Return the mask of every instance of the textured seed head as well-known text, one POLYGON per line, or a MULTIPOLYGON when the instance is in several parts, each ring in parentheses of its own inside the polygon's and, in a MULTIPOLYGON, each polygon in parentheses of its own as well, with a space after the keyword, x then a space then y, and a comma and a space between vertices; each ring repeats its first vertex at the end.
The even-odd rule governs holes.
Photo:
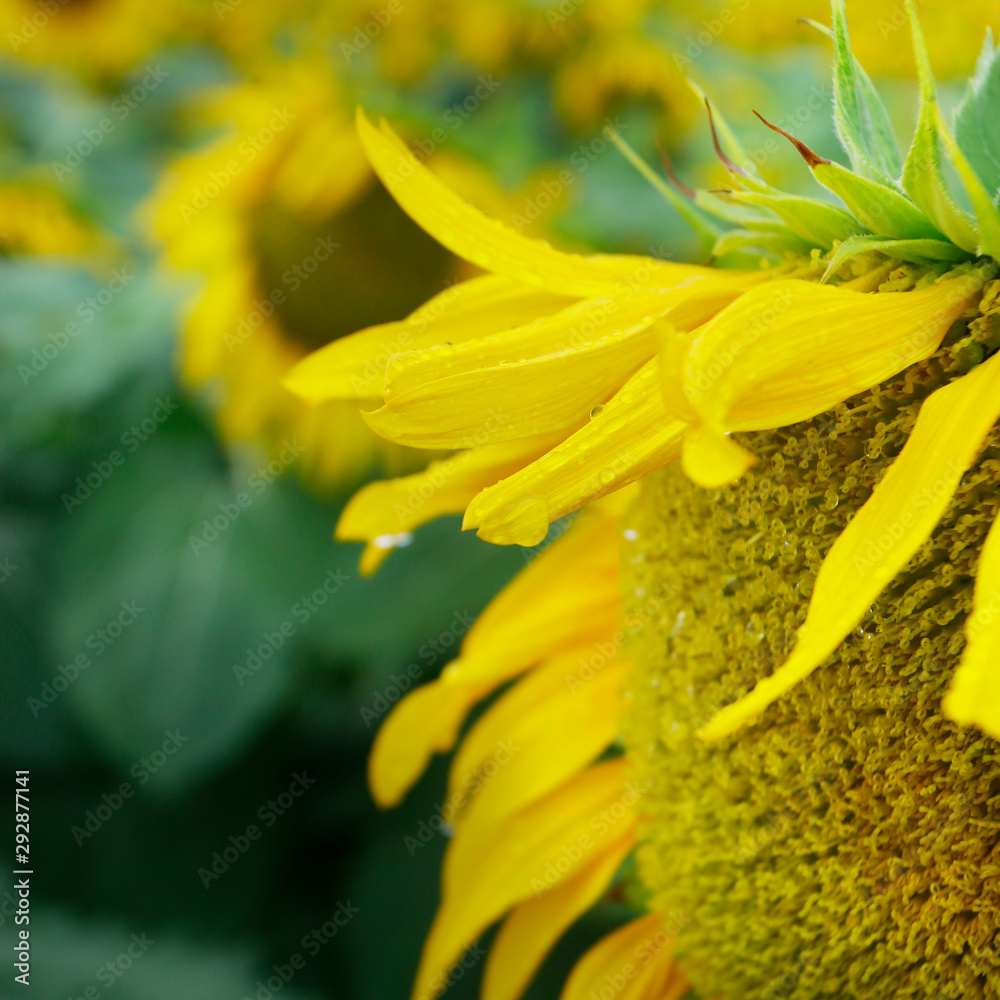
MULTIPOLYGON (((626 592, 632 604, 634 673, 626 743, 642 780, 652 782, 640 870, 658 909, 688 915, 676 949, 701 996, 735 1000, 782 997, 899 998, 1000 997, 1000 744, 975 730, 962 730, 941 716, 941 700, 959 660, 980 548, 1000 506, 1000 429, 995 429, 933 537, 888 588, 831 660, 766 711, 758 722, 720 744, 704 744, 694 735, 699 726, 781 664, 793 646, 822 558, 906 442, 922 399, 976 361, 995 324, 978 320, 960 324, 932 360, 812 421, 739 438, 761 461, 736 485, 716 492, 695 488, 672 466, 649 478, 626 535, 626 592)), ((880 539, 871 539, 870 558, 877 559, 880 539)))

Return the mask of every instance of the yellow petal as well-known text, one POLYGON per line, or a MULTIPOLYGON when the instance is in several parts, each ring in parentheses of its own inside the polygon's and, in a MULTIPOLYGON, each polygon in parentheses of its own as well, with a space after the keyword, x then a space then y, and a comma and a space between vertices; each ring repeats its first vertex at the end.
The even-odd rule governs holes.
POLYGON ((424 771, 432 755, 449 750, 454 744, 460 727, 470 707, 479 697, 478 691, 466 687, 445 685, 435 681, 412 692, 400 701, 379 728, 368 762, 368 779, 373 798, 380 807, 387 808, 397 804, 424 771))
POLYGON ((364 416, 371 427, 382 436, 399 443, 428 448, 455 448, 578 427, 656 353, 656 335, 651 323, 686 294, 685 290, 659 289, 620 299, 599 299, 577 304, 542 322, 504 336, 397 359, 404 366, 389 371, 385 407, 364 416))
POLYGON ((654 358, 635 374, 589 422, 552 450, 508 478, 484 490, 470 502, 463 528, 478 528, 479 536, 495 544, 536 545, 551 522, 636 480, 677 457, 687 424, 669 416, 658 376, 658 358, 654 358))
POLYGON ((674 963, 664 964, 659 974, 650 981, 644 992, 638 1000, 682 1000, 690 996, 691 986, 687 978, 678 966, 674 963))
POLYGON ((625 761, 617 760, 593 766, 541 801, 495 825, 468 830, 472 837, 459 830, 448 846, 445 861, 443 899, 424 948, 413 991, 413 998, 437 995, 449 970, 464 950, 481 932, 516 904, 550 890, 620 843, 633 838, 637 789, 629 784, 625 761))
POLYGON ((390 394, 406 392, 432 381, 476 369, 490 368, 557 355, 587 347, 632 328, 647 325, 660 315, 678 327, 692 329, 708 321, 722 308, 738 297, 748 284, 741 274, 719 278, 700 274, 669 286, 629 290, 614 296, 602 296, 572 303, 557 313, 536 317, 522 326, 427 349, 418 349, 394 356, 385 375, 390 394))
POLYGON ((486 682, 492 687, 559 651, 603 640, 617 629, 622 607, 618 584, 621 543, 619 519, 592 508, 583 514, 566 532, 530 563, 489 605, 468 635, 461 659, 448 666, 441 678, 450 683, 486 682))
POLYGON ((625 633, 620 631, 601 642, 564 653, 529 674, 501 698, 477 722, 463 740, 450 769, 446 816, 464 829, 475 824, 493 824, 544 796, 594 761, 616 738, 620 732, 622 665, 614 660, 625 633))
POLYGON ((479 491, 520 469, 560 440, 561 435, 542 435, 472 450, 430 463, 424 471, 400 478, 370 483, 355 494, 345 508, 337 526, 337 539, 372 542, 376 539, 409 532, 443 514, 461 513, 479 491))
POLYGON ((1000 517, 993 524, 980 558, 976 581, 973 608, 965 627, 967 644, 949 690, 943 701, 944 713, 960 725, 975 725, 993 738, 1000 738, 1000 517))
POLYGON ((501 684, 560 651, 604 640, 616 632, 621 614, 621 600, 618 589, 619 519, 595 509, 586 514, 519 574, 493 601, 468 633, 459 659, 448 665, 439 679, 406 696, 385 719, 375 740, 369 765, 369 780, 374 799, 383 807, 397 803, 417 779, 434 753, 447 751, 454 744, 459 726, 472 705, 501 684))
POLYGON ((705 488, 714 489, 720 488, 739 479, 754 462, 754 457, 724 434, 707 427, 701 427, 689 431, 683 442, 682 466, 686 475, 695 483, 705 488))
POLYGON ((365 416, 368 423, 384 438, 419 447, 463 447, 578 426, 655 353, 658 334, 651 324, 666 314, 674 326, 701 324, 760 278, 759 274, 723 273, 721 277, 698 275, 668 286, 632 289, 617 295, 590 299, 523 327, 487 337, 395 355, 386 374, 385 407, 365 416))
POLYGON ((564 931, 599 899, 632 849, 634 841, 630 838, 615 843, 611 849, 552 890, 518 905, 506 919, 492 944, 484 973, 481 1000, 518 1000, 546 956, 564 931))
POLYGON ((668 311, 655 325, 659 347, 660 371, 667 407, 672 416, 690 423, 697 423, 697 415, 686 398, 683 388, 683 376, 687 363, 687 356, 700 328, 739 297, 745 289, 752 286, 748 278, 742 287, 735 285, 710 287, 707 283, 693 292, 685 301, 668 311))
POLYGON ((404 320, 377 325, 340 339, 317 350, 298 363, 285 378, 284 385, 290 391, 314 403, 333 398, 382 399, 386 367, 394 355, 450 342, 455 343, 515 327, 558 311, 570 303, 570 299, 494 275, 486 275, 453 285, 432 298, 404 320))
POLYGON ((662 985, 673 965, 672 952, 673 936, 665 932, 661 915, 656 913, 634 920, 608 935, 592 947, 575 965, 560 996, 560 1000, 590 1000, 605 993, 612 993, 616 1000, 644 1000, 653 984, 662 985))
POLYGON ((682 385, 687 398, 706 425, 720 431, 768 429, 809 419, 855 394, 879 384, 914 363, 932 355, 950 326, 983 286, 978 275, 968 274, 913 292, 867 294, 807 281, 777 280, 750 290, 701 329, 692 344, 682 385))
POLYGON ((863 617, 877 597, 929 537, 948 506, 965 470, 973 463, 989 430, 1000 416, 1000 355, 996 355, 967 375, 934 393, 925 401, 905 447, 868 500, 833 545, 818 574, 806 621, 799 630, 798 643, 787 662, 740 700, 722 709, 699 733, 704 739, 720 739, 743 725, 818 667, 863 617))
MULTIPOLYGON (((373 541, 366 544, 359 559, 359 574, 363 577, 372 577, 395 548, 399 545, 377 544, 373 541)), ((379 536, 382 541, 385 536, 379 536)))
POLYGON ((610 292, 621 278, 621 270, 599 260, 560 252, 542 241, 522 236, 509 227, 488 217, 466 203, 423 166, 401 140, 383 123, 379 132, 358 108, 357 129, 370 161, 389 192, 412 219, 456 255, 491 272, 556 293, 584 297, 610 292))

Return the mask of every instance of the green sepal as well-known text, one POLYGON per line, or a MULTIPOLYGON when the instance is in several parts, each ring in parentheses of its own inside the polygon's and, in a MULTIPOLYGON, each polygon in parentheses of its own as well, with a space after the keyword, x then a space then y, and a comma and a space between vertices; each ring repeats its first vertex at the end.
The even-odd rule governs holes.
POLYGON ((956 111, 954 121, 955 139, 992 199, 996 203, 1000 186, 1000 131, 997 127, 997 116, 1000 109, 1000 55, 993 43, 992 34, 988 28, 984 45, 966 92, 956 111))
POLYGON ((978 240, 977 252, 1000 260, 1000 213, 973 167, 948 130, 938 109, 938 129, 943 145, 965 188, 976 215, 978 240))
POLYGON ((873 233, 899 239, 945 239, 944 235, 929 221, 909 199, 894 190, 869 179, 858 176, 836 162, 823 162, 811 166, 817 180, 839 197, 864 227, 873 233))
POLYGON ((790 252, 796 254, 807 254, 812 246, 790 231, 766 233, 743 230, 731 230, 720 236, 713 248, 713 257, 719 257, 749 250, 754 250, 779 258, 790 252))
POLYGON ((761 194, 754 192, 732 192, 732 198, 769 208, 784 222, 787 227, 812 246, 826 250, 836 241, 842 241, 863 232, 863 228, 853 216, 837 207, 821 201, 804 197, 780 194, 761 194))
POLYGON ((853 55, 850 45, 844 0, 831 0, 833 24, 831 35, 834 46, 834 116, 838 135, 855 172, 888 186, 894 186, 902 168, 899 151, 886 110, 872 82, 853 55))
POLYGON ((937 124, 938 116, 934 81, 925 44, 913 0, 906 0, 906 9, 909 16, 918 71, 920 91, 920 109, 914 137, 903 168, 902 181, 904 189, 919 208, 952 242, 971 252, 975 251, 978 240, 973 222, 954 201, 947 189, 940 165, 937 124))
POLYGON ((763 213, 747 205, 739 203, 736 198, 746 192, 733 191, 719 192, 696 189, 694 195, 695 204, 720 219, 741 226, 751 226, 758 223, 772 223, 777 221, 777 217, 769 211, 763 213))
POLYGON ((832 255, 822 280, 827 281, 848 261, 864 253, 875 251, 904 260, 919 263, 930 261, 958 262, 969 259, 969 254, 950 242, 931 239, 899 240, 888 240, 875 236, 856 236, 844 241, 832 255))

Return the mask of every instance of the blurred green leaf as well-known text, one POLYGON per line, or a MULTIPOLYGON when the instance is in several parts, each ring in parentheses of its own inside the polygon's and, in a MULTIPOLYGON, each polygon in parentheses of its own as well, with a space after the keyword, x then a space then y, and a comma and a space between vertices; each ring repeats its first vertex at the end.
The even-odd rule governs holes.
MULTIPOLYGON (((220 1000, 224 998, 255 998, 259 981, 267 981, 269 969, 262 956, 257 956, 247 947, 214 945, 186 940, 175 933, 131 927, 113 921, 80 921, 66 912, 49 908, 40 908, 33 913, 31 945, 33 954, 29 991, 10 985, 10 976, 3 977, 0 997, 16 997, 28 992, 54 1000, 94 1000, 105 996, 121 1000, 220 1000)), ((300 989, 292 975, 279 991, 282 1000, 313 1000, 317 994, 300 989)))
POLYGON ((14 452, 27 449, 58 432, 68 416, 93 405, 122 382, 143 370, 169 370, 175 334, 173 315, 176 303, 173 294, 134 264, 123 264, 103 278, 80 268, 29 259, 0 261, 0 293, 5 305, 0 321, 0 423, 4 427, 0 462, 14 452))

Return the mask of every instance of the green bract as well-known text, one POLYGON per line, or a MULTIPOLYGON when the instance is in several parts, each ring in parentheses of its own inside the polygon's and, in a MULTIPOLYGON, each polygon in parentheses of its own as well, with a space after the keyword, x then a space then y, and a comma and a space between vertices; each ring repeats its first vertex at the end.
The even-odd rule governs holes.
POLYGON ((905 160, 901 155, 883 102, 876 88, 851 51, 844 0, 832 0, 832 28, 815 25, 833 40, 834 117, 837 134, 850 161, 850 168, 822 158, 789 133, 760 119, 794 143, 817 181, 840 199, 843 209, 826 200, 785 193, 768 186, 720 114, 696 84, 691 84, 708 109, 716 150, 734 183, 726 192, 669 187, 614 133, 611 138, 695 228, 704 246, 716 259, 747 252, 772 258, 817 249, 831 256, 825 279, 856 255, 876 251, 889 257, 920 263, 931 261, 958 262, 985 255, 1000 260, 1000 133, 994 123, 1000 103, 1000 59, 989 30, 973 77, 949 130, 937 102, 935 85, 913 0, 906 0, 919 77, 921 108, 905 160), (952 165, 974 214, 966 213, 949 187, 942 164, 952 165))

